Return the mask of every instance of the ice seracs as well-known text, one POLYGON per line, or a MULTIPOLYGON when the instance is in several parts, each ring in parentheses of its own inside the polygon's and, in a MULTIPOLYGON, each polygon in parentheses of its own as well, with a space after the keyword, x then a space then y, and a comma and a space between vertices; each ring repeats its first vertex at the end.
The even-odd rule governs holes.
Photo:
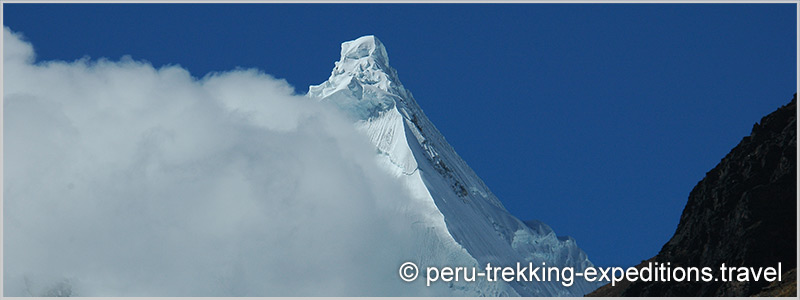
POLYGON ((397 102, 392 98, 406 94, 394 70, 389 67, 387 53, 381 42, 373 36, 365 36, 358 39, 343 43, 341 49, 341 59, 336 62, 329 80, 319 85, 310 87, 309 95, 316 98, 324 98, 336 104, 350 115, 359 119, 368 119, 372 117, 377 117, 380 112, 390 109, 397 102))
POLYGON ((342 74, 346 76, 352 76, 361 82, 373 85, 387 91, 391 88, 387 85, 394 81, 397 81, 396 74, 389 74, 389 62, 387 53, 383 45, 378 39, 373 36, 365 36, 358 39, 348 42, 343 43, 341 47, 341 59, 336 65, 333 72, 335 74, 342 74))
MULTIPOLYGON (((550 227, 540 222, 523 222, 512 216, 478 176, 460 157, 424 113, 410 92, 403 87, 394 69, 389 66, 389 59, 384 45, 374 36, 365 36, 341 44, 341 56, 327 81, 309 88, 308 96, 334 104, 353 118, 357 127, 368 136, 377 149, 379 161, 415 195, 418 202, 408 204, 406 208, 422 219, 418 221, 428 229, 419 234, 430 235, 429 242, 440 244, 438 250, 420 251, 418 259, 442 265, 458 266, 459 262, 470 262, 481 267, 491 263, 496 266, 511 266, 519 263, 564 267, 573 267, 577 273, 593 265, 572 238, 558 238, 550 227), (444 249, 455 249, 448 253, 437 253, 444 249)), ((474 295, 570 296, 581 296, 594 290, 599 284, 576 279, 571 287, 566 287, 559 282, 497 282, 490 284, 450 283, 451 288, 459 294, 474 295)), ((535 201, 535 194, 531 194, 531 201, 535 201)))

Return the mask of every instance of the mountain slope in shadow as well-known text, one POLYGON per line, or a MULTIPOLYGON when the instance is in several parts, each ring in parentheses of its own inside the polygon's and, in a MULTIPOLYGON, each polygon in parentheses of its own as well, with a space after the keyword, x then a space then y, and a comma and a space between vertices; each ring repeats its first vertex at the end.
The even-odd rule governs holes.
POLYGON ((665 263, 670 262, 672 266, 693 267, 709 267, 713 269, 714 278, 721 279, 719 267, 723 264, 735 267, 777 267, 781 262, 782 282, 768 282, 764 280, 739 282, 734 281, 650 282, 621 282, 612 287, 609 283, 586 296, 732 296, 771 295, 796 296, 797 215, 796 136, 796 93, 791 102, 763 118, 753 126, 752 133, 746 137, 692 189, 675 233, 656 256, 641 263, 637 269, 651 262, 665 263))

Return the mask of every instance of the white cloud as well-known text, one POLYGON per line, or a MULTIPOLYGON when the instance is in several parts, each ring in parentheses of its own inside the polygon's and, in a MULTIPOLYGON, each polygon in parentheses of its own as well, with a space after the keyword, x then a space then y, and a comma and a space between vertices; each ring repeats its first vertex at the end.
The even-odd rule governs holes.
POLYGON ((398 278, 397 267, 417 250, 417 237, 410 228, 409 213, 396 203, 408 203, 409 193, 395 180, 376 166, 374 148, 335 109, 295 94, 287 83, 255 70, 233 70, 196 79, 180 66, 155 67, 126 57, 118 61, 84 59, 72 62, 34 62, 33 46, 4 27, 4 275, 5 297, 65 293, 77 296, 218 296, 409 295, 434 291, 430 289, 415 289, 398 278))

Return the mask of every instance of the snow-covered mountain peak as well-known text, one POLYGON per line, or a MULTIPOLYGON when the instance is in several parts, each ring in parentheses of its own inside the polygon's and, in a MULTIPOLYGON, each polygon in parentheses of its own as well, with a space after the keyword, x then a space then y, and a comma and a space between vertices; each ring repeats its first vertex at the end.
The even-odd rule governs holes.
MULTIPOLYGON (((365 36, 342 44, 341 55, 327 81, 315 86, 310 86, 308 96, 337 106, 352 117, 357 128, 365 134, 376 147, 378 162, 407 187, 416 200, 400 205, 427 217, 412 224, 428 224, 432 235, 425 238, 458 251, 443 253, 423 251, 418 259, 438 264, 452 263, 454 259, 471 261, 476 265, 512 265, 518 262, 528 262, 552 266, 573 267, 579 272, 592 265, 585 254, 577 245, 574 239, 558 237, 549 226, 541 222, 524 223, 509 213, 498 199, 445 139, 442 134, 427 117, 410 92, 402 86, 395 70, 388 65, 388 57, 382 43, 373 36, 365 36), (446 259, 439 261, 441 255, 445 255, 446 259)), ((490 288, 467 284, 450 285, 456 291, 461 291, 468 295, 581 296, 595 289, 598 284, 578 281, 568 287, 556 282, 524 283, 515 282, 490 284, 490 288)))
POLYGON ((389 59, 385 48, 378 38, 368 35, 341 44, 341 56, 335 65, 328 80, 320 85, 310 86, 308 96, 320 99, 324 98, 340 107, 356 119, 364 120, 376 117, 382 112, 394 107, 398 98, 405 98, 407 93, 398 79, 397 72, 388 65, 389 59))
POLYGON ((378 38, 372 35, 367 35, 348 42, 344 42, 341 46, 341 61, 351 59, 355 60, 368 57, 372 57, 377 60, 380 60, 388 65, 388 56, 384 47, 378 38))

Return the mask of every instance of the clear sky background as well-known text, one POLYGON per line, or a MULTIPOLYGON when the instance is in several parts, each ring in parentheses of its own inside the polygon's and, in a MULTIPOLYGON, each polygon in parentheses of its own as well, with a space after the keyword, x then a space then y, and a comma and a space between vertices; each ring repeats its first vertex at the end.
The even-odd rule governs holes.
POLYGON ((792 4, 685 4, 443 5, 336 4, 296 5, 253 4, 170 5, 4 4, 4 25, 24 34, 34 46, 39 60, 74 60, 82 57, 120 59, 124 54, 159 65, 180 64, 197 77, 238 67, 257 68, 293 84, 299 94, 326 80, 339 56, 339 43, 372 33, 384 42, 392 65, 437 128, 513 214, 523 220, 539 219, 552 226, 558 234, 573 236, 597 266, 630 266, 655 255, 674 232, 690 191, 750 130, 759 119, 789 101, 796 90, 796 6, 792 4))

